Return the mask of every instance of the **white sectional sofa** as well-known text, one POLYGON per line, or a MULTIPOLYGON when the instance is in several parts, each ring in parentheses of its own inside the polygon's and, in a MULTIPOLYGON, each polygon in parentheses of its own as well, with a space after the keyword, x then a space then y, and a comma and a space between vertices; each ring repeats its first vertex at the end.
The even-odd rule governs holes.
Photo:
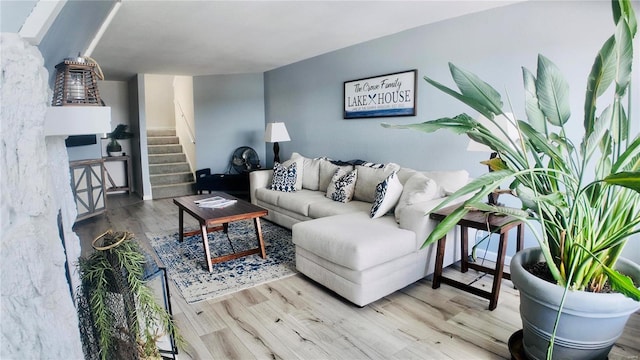
MULTIPOLYGON (((273 169, 250 172, 250 194, 252 203, 268 209, 267 219, 292 230, 292 240, 295 245, 297 270, 357 305, 364 306, 417 281, 434 272, 436 244, 420 249, 424 241, 437 223, 425 215, 448 195, 469 182, 469 175, 465 170, 449 171, 417 171, 394 164, 338 163, 322 158, 310 159, 294 153, 291 158, 276 169, 276 183, 273 169), (349 179, 346 174, 355 177, 355 184, 351 183, 352 199, 343 199, 344 192, 336 196, 336 189, 343 190, 341 180, 349 179), (372 219, 371 209, 376 202, 380 207, 372 219), (281 186, 283 175, 288 185, 281 186)), ((444 259, 444 267, 460 259, 459 241, 452 241, 451 235, 459 240, 459 229, 450 232, 444 259)))

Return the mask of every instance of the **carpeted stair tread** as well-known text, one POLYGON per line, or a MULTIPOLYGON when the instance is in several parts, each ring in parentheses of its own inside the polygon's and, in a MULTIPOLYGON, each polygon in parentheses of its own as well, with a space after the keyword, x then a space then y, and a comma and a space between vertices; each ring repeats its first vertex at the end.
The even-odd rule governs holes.
POLYGON ((157 137, 148 137, 147 140, 147 145, 162 145, 175 144, 179 144, 179 138, 176 136, 159 136, 157 137))
POLYGON ((171 184, 180 183, 194 182, 194 178, 193 173, 189 172, 179 172, 175 173, 159 174, 154 175, 150 175, 150 181, 152 186, 163 185, 167 185, 171 184))
POLYGON ((165 144, 161 145, 148 145, 148 155, 163 154, 168 154, 181 153, 183 152, 182 145, 180 144, 165 144))
POLYGON ((168 136, 176 136, 176 130, 173 128, 169 129, 147 129, 147 137, 168 136))
POLYGON ((166 174, 180 172, 190 172, 191 169, 188 163, 184 162, 178 163, 153 164, 149 164, 149 175, 155 175, 166 174))
POLYGON ((158 164, 179 163, 186 162, 186 155, 183 153, 172 153, 170 154, 151 154, 148 156, 149 164, 158 164))
POLYGON ((188 183, 183 183, 164 185, 152 186, 152 195, 154 199, 169 198, 191 195, 195 195, 195 182, 186 182, 188 183))

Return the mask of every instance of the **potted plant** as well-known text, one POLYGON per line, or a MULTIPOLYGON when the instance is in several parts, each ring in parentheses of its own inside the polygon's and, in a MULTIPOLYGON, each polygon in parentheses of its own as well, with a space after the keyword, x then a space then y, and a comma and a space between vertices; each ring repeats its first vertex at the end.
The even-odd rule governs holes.
POLYGON ((110 140, 106 148, 107 152, 109 156, 118 156, 122 155, 122 148, 120 144, 119 144, 117 140, 128 139, 132 138, 134 135, 133 133, 126 131, 128 126, 128 125, 124 124, 120 124, 110 133, 106 135, 110 140))
POLYGON ((145 283, 144 275, 147 259, 130 232, 115 232, 108 230, 93 241, 95 251, 87 258, 80 258, 78 264, 81 282, 77 298, 79 318, 85 356, 89 358, 112 359, 162 359, 156 343, 163 335, 169 335, 179 343, 183 341, 179 334, 171 316, 156 300, 151 290, 145 283), (102 244, 96 245, 101 238, 102 244))
POLYGON ((500 214, 507 214, 525 222, 535 237, 540 247, 516 253, 511 264, 512 280, 521 293, 521 310, 525 354, 531 358, 605 358, 622 331, 629 315, 640 308, 640 267, 620 258, 625 242, 640 232, 640 135, 630 133, 631 118, 623 103, 631 81, 632 46, 637 27, 636 17, 629 0, 613 0, 612 5, 616 26, 615 33, 606 41, 597 55, 587 82, 581 143, 573 143, 565 130, 570 117, 568 85, 556 65, 540 54, 536 73, 523 69, 526 121, 508 114, 497 91, 474 74, 450 64, 451 75, 460 92, 451 89, 426 76, 428 83, 468 105, 490 120, 498 129, 497 134, 466 114, 409 125, 382 125, 393 128, 407 128, 428 132, 446 129, 463 134, 497 152, 499 156, 485 162, 493 171, 479 177, 453 194, 433 210, 438 210, 461 196, 472 196, 440 223, 425 241, 423 247, 440 239, 468 212, 475 209, 500 214), (509 180, 509 189, 499 191, 513 195, 521 201, 522 209, 486 204, 481 200, 509 180), (518 131, 520 139, 513 141, 506 136, 508 129, 493 120, 498 116, 505 116, 518 131), (545 282, 524 269, 542 261, 551 281, 545 282), (569 321, 598 311, 596 323, 574 325, 569 321), (600 104, 605 95, 613 98, 608 107, 600 104), (533 283, 548 285, 548 289, 530 288, 533 283), (603 289, 610 286, 616 294, 604 294, 603 289), (600 300, 614 297, 614 306, 600 300), (545 306, 532 310, 527 307, 541 303, 545 306), (613 317, 613 324, 603 322, 606 316, 613 317), (615 308, 616 314, 602 314, 615 308), (605 335, 605 339, 595 339, 594 335, 605 335))

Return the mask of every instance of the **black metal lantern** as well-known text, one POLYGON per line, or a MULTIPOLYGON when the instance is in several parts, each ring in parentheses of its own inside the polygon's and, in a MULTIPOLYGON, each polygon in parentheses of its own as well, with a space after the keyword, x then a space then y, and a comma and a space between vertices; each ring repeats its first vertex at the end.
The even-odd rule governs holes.
POLYGON ((97 63, 91 59, 83 57, 67 58, 55 67, 56 69, 55 87, 52 106, 66 106, 83 105, 81 106, 94 105, 103 106, 104 104, 100 97, 97 85, 98 78, 102 79, 102 75, 97 63), (96 73, 96 68, 99 73, 96 73))

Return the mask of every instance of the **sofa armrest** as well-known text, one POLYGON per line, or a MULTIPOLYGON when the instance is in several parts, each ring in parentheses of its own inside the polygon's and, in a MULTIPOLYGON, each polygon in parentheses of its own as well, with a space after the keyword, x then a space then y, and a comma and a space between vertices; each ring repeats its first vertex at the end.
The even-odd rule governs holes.
POLYGON ((256 200, 255 193, 257 189, 270 187, 272 180, 273 174, 273 170, 257 170, 249 173, 250 185, 250 193, 251 203, 256 204, 256 200))

